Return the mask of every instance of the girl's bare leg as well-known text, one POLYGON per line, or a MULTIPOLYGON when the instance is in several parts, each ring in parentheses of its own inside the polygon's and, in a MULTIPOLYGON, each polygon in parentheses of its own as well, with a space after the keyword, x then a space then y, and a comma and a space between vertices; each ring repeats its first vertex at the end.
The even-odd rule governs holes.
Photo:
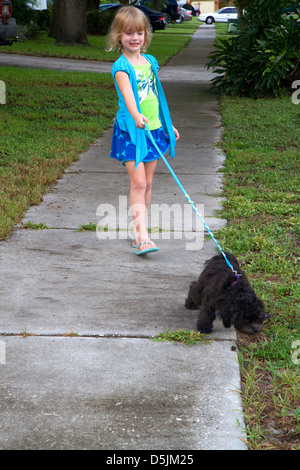
MULTIPOLYGON (((147 213, 151 200, 152 186, 153 178, 157 162, 156 160, 146 163, 140 163, 135 171, 135 161, 129 161, 125 163, 130 179, 131 184, 130 187, 130 206, 132 215, 134 222, 134 233, 135 241, 139 243, 149 239, 149 237, 146 225, 146 219, 147 213)), ((155 246, 154 241, 150 243, 141 245, 140 250, 148 248, 150 246, 155 246)))

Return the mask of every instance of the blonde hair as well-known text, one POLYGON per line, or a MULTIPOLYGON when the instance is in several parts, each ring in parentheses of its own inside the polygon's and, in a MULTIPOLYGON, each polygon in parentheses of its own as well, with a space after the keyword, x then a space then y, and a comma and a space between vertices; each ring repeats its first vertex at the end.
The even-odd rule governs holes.
POLYGON ((150 44, 152 38, 152 34, 149 21, 146 15, 142 11, 137 8, 133 6, 126 6, 120 8, 117 13, 112 23, 108 37, 108 42, 107 40, 108 47, 107 51, 111 51, 116 49, 119 44, 119 52, 122 53, 121 36, 123 33, 128 32, 144 31, 144 44, 141 52, 145 52, 147 48, 150 44))

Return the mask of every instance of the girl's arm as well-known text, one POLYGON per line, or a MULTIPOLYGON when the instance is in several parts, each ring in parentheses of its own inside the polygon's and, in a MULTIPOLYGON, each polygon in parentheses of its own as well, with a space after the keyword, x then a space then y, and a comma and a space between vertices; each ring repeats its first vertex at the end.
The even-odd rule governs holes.
POLYGON ((141 129, 144 128, 144 122, 149 123, 148 119, 142 114, 138 111, 135 100, 133 91, 130 82, 128 75, 126 72, 119 71, 115 73, 115 78, 120 91, 124 98, 126 106, 129 112, 134 120, 137 127, 141 129))

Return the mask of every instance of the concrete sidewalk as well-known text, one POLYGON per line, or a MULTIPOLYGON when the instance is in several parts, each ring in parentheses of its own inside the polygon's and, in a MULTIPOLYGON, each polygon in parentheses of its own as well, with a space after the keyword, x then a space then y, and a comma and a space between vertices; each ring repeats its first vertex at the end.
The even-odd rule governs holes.
MULTIPOLYGON (((184 303, 190 282, 198 277, 206 260, 217 252, 211 239, 203 238, 203 227, 191 214, 190 207, 163 162, 159 162, 155 178, 149 226, 154 227, 157 221, 156 216, 161 210, 164 231, 156 235, 159 252, 141 257, 136 256, 127 238, 126 230, 106 232, 76 232, 79 226, 90 223, 104 225, 109 220, 124 229, 128 226, 128 179, 125 168, 109 158, 112 129, 109 129, 80 159, 69 168, 39 206, 31 207, 24 220, 49 226, 50 230, 32 231, 16 228, 9 239, 0 244, 1 269, 0 370, 0 449, 177 450, 245 450, 242 412, 239 394, 240 378, 235 349, 236 331, 224 329, 220 323, 216 325, 210 342, 191 346, 166 342, 154 342, 150 337, 164 330, 195 329, 197 312, 185 310, 184 303), (171 206, 175 216, 167 211, 171 206)), ((162 69, 160 75, 168 100, 174 124, 180 131, 181 138, 176 147, 176 156, 171 165, 195 203, 203 205, 205 220, 213 231, 226 222, 215 217, 215 210, 220 207, 221 169, 225 158, 214 145, 220 140, 221 128, 216 96, 209 90, 210 75, 203 66, 214 41, 214 27, 200 26, 188 46, 162 69)))

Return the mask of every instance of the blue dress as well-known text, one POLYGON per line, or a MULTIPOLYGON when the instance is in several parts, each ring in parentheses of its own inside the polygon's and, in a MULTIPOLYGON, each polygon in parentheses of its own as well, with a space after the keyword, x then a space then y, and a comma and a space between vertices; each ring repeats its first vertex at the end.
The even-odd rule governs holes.
MULTIPOLYGON (((117 159, 125 164, 126 161, 136 161, 136 168, 139 162, 147 162, 158 159, 160 156, 156 149, 147 136, 145 130, 137 129, 133 119, 127 110, 124 99, 119 90, 115 80, 115 83, 119 98, 119 109, 113 131, 111 150, 111 158, 117 159)), ((163 154, 170 148, 170 155, 173 159, 174 153, 174 149, 176 141, 168 108, 164 94, 159 80, 157 75, 158 65, 156 60, 151 56, 145 54, 144 57, 150 62, 152 75, 149 80, 148 84, 154 81, 156 89, 152 91, 156 94, 158 100, 159 120, 160 127, 152 130, 150 126, 152 136, 163 154)), ((112 73, 114 78, 117 71, 124 71, 128 74, 133 90, 138 110, 148 117, 147 114, 142 112, 140 99, 141 93, 141 88, 139 91, 138 75, 128 60, 122 55, 114 64, 112 73)), ((143 87, 142 94, 146 91, 143 87)))
MULTIPOLYGON (((122 162, 124 166, 126 161, 136 161, 136 146, 132 144, 130 136, 128 132, 122 131, 116 121, 114 125, 110 157, 122 162)), ((162 127, 158 129, 150 131, 153 137, 160 150, 164 154, 169 148, 170 144, 170 140, 166 135, 162 127)), ((148 151, 147 156, 143 158, 142 162, 144 163, 161 158, 159 154, 147 135, 146 136, 146 142, 148 151)))

